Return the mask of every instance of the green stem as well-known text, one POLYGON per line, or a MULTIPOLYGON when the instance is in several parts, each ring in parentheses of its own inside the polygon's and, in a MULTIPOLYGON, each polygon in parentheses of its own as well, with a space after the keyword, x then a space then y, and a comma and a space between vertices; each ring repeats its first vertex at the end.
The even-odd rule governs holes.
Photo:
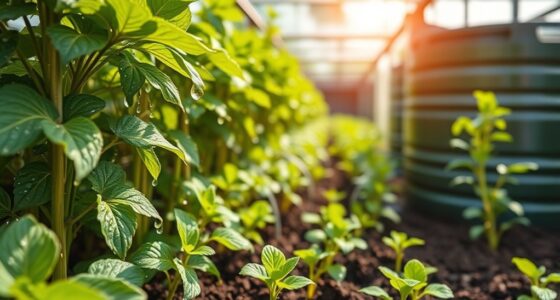
POLYGON ((491 200, 490 194, 487 183, 485 165, 480 165, 482 166, 477 167, 477 174, 482 201, 485 218, 484 219, 484 226, 488 243, 490 248, 495 251, 498 247, 499 243, 498 235, 496 227, 496 219, 491 200))
MULTIPOLYGON (((174 278, 170 285, 170 287, 166 300, 172 300, 174 295, 175 295, 176 291, 181 280, 181 277, 178 271, 176 271, 174 278)), ((189 257, 188 253, 187 255, 186 253, 182 260, 182 265, 183 265, 188 261, 189 257)))
MULTIPOLYGON (((61 245, 61 256, 59 261, 55 268, 53 275, 54 280, 67 278, 67 265, 68 257, 65 220, 66 205, 65 204, 65 182, 72 179, 67 177, 66 168, 66 159, 63 147, 58 145, 52 145, 51 155, 53 183, 52 188, 51 214, 52 218, 51 222, 51 226, 58 238, 61 245)), ((61 63, 59 54, 50 42, 50 40, 45 38, 44 41, 47 55, 45 62, 48 73, 44 75, 48 80, 48 92, 51 99, 58 112, 59 116, 57 122, 61 123, 63 119, 63 99, 62 84, 61 63)), ((39 5, 43 12, 44 19, 41 20, 41 27, 48 26, 57 22, 57 16, 51 12, 44 1, 39 1, 39 5)))

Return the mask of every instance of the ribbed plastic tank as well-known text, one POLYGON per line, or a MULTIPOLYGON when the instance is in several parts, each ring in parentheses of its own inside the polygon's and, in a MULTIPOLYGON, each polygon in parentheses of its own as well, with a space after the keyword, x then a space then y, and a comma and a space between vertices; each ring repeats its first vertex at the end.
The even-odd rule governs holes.
MULTIPOLYGON (((451 149, 449 145, 451 124, 459 115, 476 116, 476 102, 471 93, 476 89, 494 91, 500 104, 511 109, 513 113, 508 118, 508 131, 514 138, 514 143, 499 143, 489 169, 490 174, 495 174, 495 164, 531 161, 538 163, 540 170, 517 176, 519 185, 508 185, 509 197, 522 203, 526 214, 536 225, 553 228, 560 228, 560 23, 496 25, 452 30, 432 28, 416 33, 411 41, 413 53, 406 70, 406 91, 403 127, 404 149, 404 170, 408 185, 407 196, 411 204, 419 210, 442 217, 460 219, 464 208, 481 204, 468 185, 450 186, 452 178, 465 173, 461 171, 448 171, 444 169, 448 161, 467 156, 463 153, 451 149)), ((488 181, 495 182, 497 176, 490 176, 488 181)))
POLYGON ((392 156, 399 166, 401 165, 402 153, 402 122, 404 95, 404 70, 403 65, 393 66, 391 70, 390 103, 390 148, 392 156))

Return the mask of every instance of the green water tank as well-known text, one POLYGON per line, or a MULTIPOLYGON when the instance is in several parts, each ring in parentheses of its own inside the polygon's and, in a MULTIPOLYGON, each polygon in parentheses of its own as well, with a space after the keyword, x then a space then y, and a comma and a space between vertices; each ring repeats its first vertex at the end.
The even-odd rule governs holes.
MULTIPOLYGON (((508 131, 514 138, 514 143, 499 143, 489 169, 490 174, 495 174, 495 164, 531 161, 538 163, 540 170, 517 176, 520 184, 507 186, 510 196, 523 204, 527 216, 537 225, 553 228, 560 228, 560 23, 529 23, 525 24, 496 25, 450 30, 431 28, 415 33, 411 41, 412 56, 408 62, 406 73, 403 130, 404 152, 404 170, 407 181, 407 197, 415 208, 437 216, 458 219, 465 208, 481 203, 474 194, 471 186, 450 186, 451 179, 466 172, 444 170, 447 163, 455 158, 467 158, 463 152, 452 150, 449 145, 451 124, 459 115, 476 116, 476 102, 471 93, 477 89, 494 91, 501 105, 511 108, 512 114, 508 118, 508 131)), ((490 176, 488 181, 495 182, 497 176, 490 176)))
POLYGON ((402 153, 402 120, 404 96, 404 69, 402 64, 392 67, 391 72, 390 97, 390 120, 389 124, 390 140, 390 147, 391 155, 399 167, 401 165, 402 153))

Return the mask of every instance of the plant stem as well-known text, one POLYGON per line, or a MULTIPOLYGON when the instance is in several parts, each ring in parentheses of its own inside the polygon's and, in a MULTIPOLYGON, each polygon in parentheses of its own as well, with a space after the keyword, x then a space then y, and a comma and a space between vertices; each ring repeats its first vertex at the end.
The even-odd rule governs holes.
POLYGON ((395 270, 397 273, 401 273, 402 271, 402 263, 404 255, 402 254, 405 254, 401 251, 400 251, 396 253, 395 266, 395 270))
MULTIPOLYGON (((52 188, 51 214, 52 218, 51 222, 51 226, 58 238, 61 245, 61 256, 59 261, 55 268, 53 275, 54 280, 67 278, 67 263, 68 257, 65 221, 65 214, 66 210, 65 199, 65 188, 66 180, 71 180, 66 173, 66 159, 63 147, 58 145, 52 144, 51 155, 53 183, 52 188)), ((44 75, 46 76, 48 84, 48 93, 59 115, 57 122, 61 123, 63 119, 63 100, 61 66, 59 54, 47 38, 44 38, 44 47, 47 53, 45 62, 48 73, 44 75)), ((44 1, 39 1, 39 6, 43 13, 44 19, 41 19, 41 26, 45 27, 55 23, 58 17, 50 10, 44 1)))
POLYGON ((485 165, 477 166, 477 174, 481 196, 483 204, 484 216, 485 214, 484 222, 484 226, 488 243, 490 248, 494 251, 497 250, 499 244, 498 235, 496 228, 496 220, 494 212, 486 179, 486 174, 485 165))
MULTIPOLYGON (((175 293, 181 280, 181 275, 180 277, 179 271, 176 271, 175 276, 173 280, 170 285, 170 289, 166 298, 166 300, 172 300, 175 293)), ((184 265, 188 260, 190 255, 186 254, 182 260, 182 265, 184 265)))

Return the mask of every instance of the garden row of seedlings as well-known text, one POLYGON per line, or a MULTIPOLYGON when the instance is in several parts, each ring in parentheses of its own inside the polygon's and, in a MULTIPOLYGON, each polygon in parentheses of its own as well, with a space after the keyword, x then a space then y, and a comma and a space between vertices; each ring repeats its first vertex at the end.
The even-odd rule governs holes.
MULTIPOLYGON (((303 201, 295 191, 326 175, 322 164, 329 154, 342 158, 340 165, 355 181, 355 190, 351 196, 351 215, 339 202, 337 192, 319 214, 305 214, 304 219, 318 227, 305 235, 314 246, 294 252, 300 258, 286 259, 281 251, 266 245, 261 254, 263 265, 249 264, 240 272, 264 280, 274 300, 282 290, 308 286, 308 297, 313 297, 318 279, 326 273, 338 280, 345 278, 345 267, 333 263, 336 255, 367 247, 361 236, 368 227, 383 230, 379 218, 398 220, 398 215, 383 203, 392 200, 387 183, 392 168, 385 157, 376 151, 378 137, 371 125, 343 118, 310 123, 327 112, 325 105, 317 90, 302 76, 294 58, 273 46, 274 26, 262 33, 243 25, 243 15, 232 0, 205 0, 193 16, 190 0, 37 0, 0 0, 0 94, 3 111, 0 117, 0 219, 6 222, 0 229, 0 297, 27 299, 146 299, 142 286, 160 272, 167 278, 168 298, 172 299, 181 284, 185 300, 201 294, 197 271, 221 277, 211 258, 216 252, 253 250, 253 243, 264 244, 259 231, 273 222, 280 234, 280 213, 303 201), (109 252, 69 268, 70 253, 95 251, 86 247, 103 240, 109 252), (309 277, 288 276, 300 259, 309 266, 309 277), (334 144, 329 146, 324 122, 333 122, 334 144)), ((459 120, 453 130, 458 134, 464 130, 473 136, 473 143, 454 141, 454 145, 471 150, 472 164, 454 163, 452 167, 470 167, 477 178, 461 177, 456 182, 485 184, 485 165, 494 141, 505 140, 505 131, 495 136, 494 128, 505 130, 504 109, 490 103, 491 96, 484 94, 480 121, 459 120)), ((401 272, 403 248, 421 242, 396 232, 384 241, 395 249, 398 260, 394 270, 380 268, 404 299, 433 295, 444 298, 453 294, 444 285, 427 284, 427 276, 435 270, 415 260, 408 261, 401 272)), ((530 165, 499 166, 504 182, 494 188, 478 188, 485 204, 484 211, 469 210, 469 216, 484 216, 486 225, 473 230, 473 234, 486 232, 491 246, 510 225, 495 226, 502 205, 520 213, 519 206, 499 193, 512 174, 529 169, 530 165)), ((560 278, 554 274, 542 279, 543 271, 520 259, 517 265, 532 278, 534 298, 546 292, 545 285, 560 278)), ((380 288, 366 288, 363 292, 389 298, 380 288)))

